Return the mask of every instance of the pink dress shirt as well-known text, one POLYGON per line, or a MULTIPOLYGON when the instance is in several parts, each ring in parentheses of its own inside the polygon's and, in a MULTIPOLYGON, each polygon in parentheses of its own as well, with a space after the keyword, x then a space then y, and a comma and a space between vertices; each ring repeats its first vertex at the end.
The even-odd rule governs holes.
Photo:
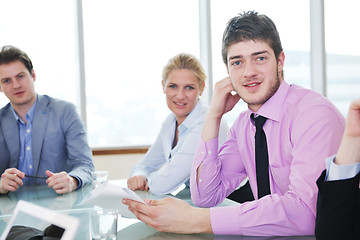
POLYGON ((194 204, 201 207, 211 207, 210 212, 211 224, 214 234, 225 234, 263 236, 314 235, 317 194, 316 180, 325 168, 324 159, 336 153, 343 135, 345 119, 332 103, 319 94, 296 85, 290 85, 283 81, 278 90, 268 101, 264 103, 257 113, 268 118, 263 128, 266 134, 269 154, 269 173, 271 194, 258 200, 255 163, 255 124, 250 120, 251 109, 242 112, 229 131, 227 140, 220 149, 218 154, 217 138, 205 142, 201 137, 193 162, 190 181, 191 195, 194 204), (247 176, 255 199, 256 200, 233 206, 221 207, 214 207, 223 201, 229 194, 233 192, 247 176), (197 179, 197 168, 203 163, 199 179, 197 179))

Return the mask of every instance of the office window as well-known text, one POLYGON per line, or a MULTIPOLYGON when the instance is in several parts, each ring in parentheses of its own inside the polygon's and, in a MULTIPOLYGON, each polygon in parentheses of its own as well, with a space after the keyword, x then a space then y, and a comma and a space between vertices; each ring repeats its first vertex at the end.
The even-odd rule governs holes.
MULTIPOLYGON (((125 1, 109 0, 105 1, 93 0, 82 1, 84 22, 87 127, 90 146, 94 148, 150 145, 154 140, 165 118, 169 113, 162 90, 161 81, 162 68, 169 58, 180 52, 187 52, 199 57, 199 16, 198 1, 190 0, 125 1)), ((35 84, 37 92, 72 102, 79 107, 79 87, 76 21, 75 5, 78 1, 44 0, 0 0, 1 11, 0 18, 0 46, 9 44, 17 46, 29 54, 33 61, 37 79, 35 84)), ((227 21, 238 13, 250 10, 254 10, 267 15, 273 19, 279 31, 285 53, 285 78, 288 83, 294 83, 310 89, 310 32, 309 1, 263 0, 225 0, 211 2, 211 17, 213 72, 214 83, 227 75, 221 56, 221 38, 227 21)), ((360 97, 360 46, 357 41, 360 37, 355 25, 358 21, 356 17, 360 4, 357 0, 344 0, 341 4, 336 1, 325 1, 325 29, 327 60, 327 97, 346 115, 351 100, 360 97)), ((246 104, 240 101, 233 111, 225 115, 230 126, 241 110, 246 109, 246 104)), ((0 92, 0 107, 4 106, 9 100, 0 92)))
POLYGON ((325 26, 327 73, 327 94, 329 98, 340 110, 346 117, 348 110, 351 101, 360 97, 360 46, 359 42, 360 34, 356 26, 359 21, 358 16, 358 12, 360 9, 360 2, 357 0, 345 0, 340 2, 336 1, 325 1, 325 26))
POLYGON ((145 0, 137 1, 119 1, 115 0, 103 1, 83 1, 85 54, 87 109, 87 123, 90 145, 94 147, 106 147, 150 145, 155 139, 163 121, 169 113, 162 89, 161 80, 162 70, 168 59, 181 52, 187 52, 199 57, 199 26, 198 1, 188 0, 169 1, 165 0, 149 1, 145 0))
MULTIPOLYGON (((242 1, 234 0, 224 0, 222 1, 211 1, 212 32, 213 52, 213 73, 214 83, 222 79, 227 76, 226 68, 222 60, 221 52, 222 36, 223 32, 228 21, 239 13, 246 11, 254 10, 261 14, 265 14, 273 20, 279 32, 285 54, 285 64, 284 71, 285 79, 289 84, 294 83, 310 89, 310 16, 309 5, 308 1, 298 1, 276 0, 272 1, 264 0, 246 0, 242 1)), ((246 104, 240 100, 233 110, 225 115, 230 126, 241 111, 247 109, 246 104)))
MULTIPOLYGON (((38 94, 46 94, 53 97, 67 100, 76 104, 77 102, 77 66, 75 32, 75 13, 73 1, 51 0, 53 1, 43 0, 30 1, 28 0, 14 0, 12 1, 0 0, 1 11, 0 18, 0 46, 9 45, 13 45, 25 51, 32 59, 36 75, 35 88, 38 94)), ((0 106, 3 107, 8 101, 4 94, 0 92, 0 106)))

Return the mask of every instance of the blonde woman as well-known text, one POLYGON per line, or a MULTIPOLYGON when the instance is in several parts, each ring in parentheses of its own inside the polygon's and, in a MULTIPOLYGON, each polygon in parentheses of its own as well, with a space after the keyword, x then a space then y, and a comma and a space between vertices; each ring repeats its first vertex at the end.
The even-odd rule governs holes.
MULTIPOLYGON (((168 194, 175 190, 184 183, 189 186, 190 171, 193 157, 195 151, 202 131, 208 108, 199 99, 204 90, 206 76, 199 60, 190 54, 182 53, 170 59, 163 69, 162 80, 163 90, 165 94, 168 107, 172 112, 165 120, 155 142, 150 148, 144 157, 133 169, 130 177, 127 182, 128 188, 135 190, 149 190, 156 194, 168 194)), ((226 123, 222 123, 220 132, 219 147, 224 142, 228 128, 226 123)))

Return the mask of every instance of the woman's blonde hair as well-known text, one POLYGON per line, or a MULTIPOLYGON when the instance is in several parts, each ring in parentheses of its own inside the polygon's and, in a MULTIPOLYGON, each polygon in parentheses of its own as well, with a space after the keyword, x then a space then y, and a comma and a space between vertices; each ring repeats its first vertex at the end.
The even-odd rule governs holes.
POLYGON ((190 54, 184 53, 180 53, 169 60, 167 64, 165 65, 163 69, 162 77, 163 87, 171 71, 179 69, 187 69, 193 72, 197 78, 199 82, 200 90, 203 90, 205 83, 206 75, 202 66, 199 60, 194 56, 190 54))

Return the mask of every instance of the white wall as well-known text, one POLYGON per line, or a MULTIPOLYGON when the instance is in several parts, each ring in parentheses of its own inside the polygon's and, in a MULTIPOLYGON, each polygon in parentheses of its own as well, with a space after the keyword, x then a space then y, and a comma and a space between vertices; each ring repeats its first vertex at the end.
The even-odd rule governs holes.
POLYGON ((98 155, 93 157, 94 161, 95 170, 105 170, 109 171, 109 179, 125 179, 129 178, 132 167, 139 161, 141 160, 144 155, 145 154, 120 154, 118 155, 98 155))

